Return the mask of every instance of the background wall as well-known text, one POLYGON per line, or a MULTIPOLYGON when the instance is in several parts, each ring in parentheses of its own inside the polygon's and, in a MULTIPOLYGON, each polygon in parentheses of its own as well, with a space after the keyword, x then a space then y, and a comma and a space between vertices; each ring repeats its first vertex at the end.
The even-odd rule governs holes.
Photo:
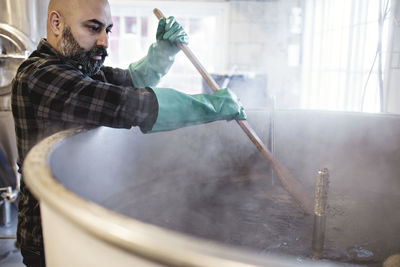
POLYGON ((228 70, 237 65, 237 72, 252 73, 258 73, 265 74, 267 78, 267 90, 270 95, 275 97, 277 106, 291 106, 296 105, 297 100, 300 96, 300 60, 299 55, 301 43, 301 24, 301 18, 297 12, 303 5, 303 0, 297 0, 273 1, 230 1, 230 23, 228 45, 229 62, 227 68, 228 70))

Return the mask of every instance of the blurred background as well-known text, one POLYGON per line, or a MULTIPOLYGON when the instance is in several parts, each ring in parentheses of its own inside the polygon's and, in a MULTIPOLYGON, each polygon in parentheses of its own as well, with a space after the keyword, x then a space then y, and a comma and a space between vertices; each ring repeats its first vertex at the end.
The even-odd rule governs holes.
MULTIPOLYGON (((398 73, 400 68, 399 27, 400 5, 395 0, 299 0, 225 1, 216 0, 192 1, 156 1, 110 0, 114 25, 110 38, 109 56, 105 64, 125 68, 132 62, 146 55, 148 47, 155 39, 157 20, 152 11, 156 6, 168 16, 174 16, 184 26, 190 37, 190 48, 209 72, 222 82, 229 77, 231 87, 241 86, 239 90, 274 99, 276 108, 333 110, 342 111, 400 113, 400 97, 395 88, 400 82, 398 73)), ((12 61, 7 54, 27 55, 45 35, 46 12, 48 0, 15 1, 3 0, 5 8, 1 12, 0 65, 1 88, 3 96, 8 90, 4 89, 12 78, 15 67, 8 68, 12 61), (9 37, 18 34, 7 31, 7 24, 20 31, 20 37, 9 37), (18 38, 23 47, 14 44, 18 38)), ((205 87, 200 76, 181 52, 170 72, 159 86, 168 87, 194 93, 203 91, 205 87)), ((261 105, 258 99, 256 105, 261 105)))
MULTIPOLYGON (((154 41, 157 21, 152 12, 153 7, 159 7, 167 16, 172 15, 184 26, 190 37, 189 46, 209 72, 224 78, 231 77, 231 87, 240 84, 239 90, 273 98, 277 108, 304 109, 316 109, 346 111, 377 112, 399 113, 399 96, 395 89, 399 82, 398 73, 400 67, 399 40, 399 27, 397 1, 383 0, 276 0, 254 1, 144 1, 110 0, 115 25, 110 39, 110 56, 107 63, 119 67, 127 67, 131 60, 137 60, 147 53, 148 46, 154 41), (244 85, 240 81, 246 80, 244 85)), ((160 86, 170 87, 189 92, 199 92, 203 90, 202 79, 182 52, 177 57, 175 64, 160 86)), ((256 104, 260 106, 260 99, 257 99, 256 104)))

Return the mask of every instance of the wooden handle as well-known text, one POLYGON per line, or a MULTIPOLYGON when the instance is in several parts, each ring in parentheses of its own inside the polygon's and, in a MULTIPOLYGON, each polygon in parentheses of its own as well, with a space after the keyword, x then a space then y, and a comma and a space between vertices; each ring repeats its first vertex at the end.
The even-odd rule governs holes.
MULTIPOLYGON (((311 196, 312 191, 308 192, 305 186, 298 181, 290 172, 290 171, 275 159, 272 154, 263 143, 261 140, 247 122, 243 120, 238 120, 236 121, 249 138, 269 163, 277 176, 281 181, 285 189, 291 194, 306 213, 313 214, 314 206, 311 196)), ((219 87, 213 78, 206 70, 188 47, 186 44, 178 43, 177 44, 184 53, 193 64, 210 87, 214 92, 220 89, 219 87)), ((159 9, 155 8, 153 11, 158 19, 165 18, 164 14, 159 9)))
POLYGON ((162 18, 166 18, 164 15, 159 9, 155 8, 154 7, 153 12, 158 19, 160 20, 162 18))

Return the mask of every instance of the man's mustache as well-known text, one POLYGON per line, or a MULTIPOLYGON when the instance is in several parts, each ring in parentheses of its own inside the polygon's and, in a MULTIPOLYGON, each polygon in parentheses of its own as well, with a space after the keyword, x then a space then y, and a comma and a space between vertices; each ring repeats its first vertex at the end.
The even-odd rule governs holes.
POLYGON ((95 47, 89 51, 89 53, 91 57, 94 56, 100 55, 104 58, 108 56, 108 52, 107 51, 104 47, 98 46, 95 47))

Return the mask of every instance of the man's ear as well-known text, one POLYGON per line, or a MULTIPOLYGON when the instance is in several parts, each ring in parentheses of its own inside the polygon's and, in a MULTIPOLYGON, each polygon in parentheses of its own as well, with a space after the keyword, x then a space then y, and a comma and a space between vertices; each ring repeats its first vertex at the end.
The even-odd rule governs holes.
POLYGON ((53 32, 55 36, 59 36, 62 32, 62 17, 60 13, 56 11, 51 11, 49 15, 49 22, 51 31, 53 32))

